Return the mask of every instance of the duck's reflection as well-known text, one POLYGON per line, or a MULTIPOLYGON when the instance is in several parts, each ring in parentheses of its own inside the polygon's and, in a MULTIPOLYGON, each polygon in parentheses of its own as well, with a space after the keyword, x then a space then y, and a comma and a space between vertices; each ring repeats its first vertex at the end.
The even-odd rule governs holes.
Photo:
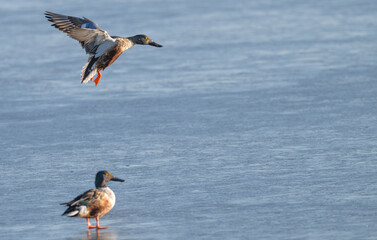
POLYGON ((90 230, 88 229, 87 233, 77 237, 71 238, 68 239, 71 240, 117 240, 117 233, 113 232, 109 232, 101 230, 97 229, 90 230))

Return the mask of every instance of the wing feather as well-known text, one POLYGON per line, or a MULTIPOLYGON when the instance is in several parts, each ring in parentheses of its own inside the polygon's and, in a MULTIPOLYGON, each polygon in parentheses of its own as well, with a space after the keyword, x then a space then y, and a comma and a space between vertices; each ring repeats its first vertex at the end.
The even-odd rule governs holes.
POLYGON ((58 14, 52 12, 46 11, 45 15, 49 22, 53 22, 52 26, 53 26, 66 33, 72 38, 80 42, 82 46, 86 51, 86 53, 92 55, 96 55, 98 47, 106 42, 106 46, 111 46, 115 44, 115 40, 109 36, 109 35, 106 31, 101 29, 97 24, 87 18, 80 18, 58 14))
POLYGON ((94 204, 106 194, 104 192, 97 189, 91 189, 78 196, 74 199, 72 201, 65 203, 60 204, 63 205, 67 205, 68 207, 64 213, 61 215, 66 215, 72 217, 77 216, 82 208, 83 207, 88 208, 92 204, 94 204))

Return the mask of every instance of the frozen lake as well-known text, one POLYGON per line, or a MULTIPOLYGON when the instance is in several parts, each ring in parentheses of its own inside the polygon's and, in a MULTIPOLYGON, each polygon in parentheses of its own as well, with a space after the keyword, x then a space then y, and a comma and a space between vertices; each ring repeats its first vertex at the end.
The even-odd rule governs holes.
POLYGON ((377 233, 377 5, 375 0, 302 1, 298 0, 184 1, 107 1, 82 3, 70 0, 60 3, 41 1, 16 1, 0 3, 1 24, 0 131, 0 198, 1 204, 0 239, 315 239, 376 239, 377 233), (80 70, 88 58, 79 44, 51 26, 42 15, 45 10, 92 19, 111 35, 128 36, 144 33, 165 47, 134 46, 104 71, 99 86, 80 84, 80 70), (77 195, 93 187, 96 171, 104 169, 127 181, 123 183, 112 182, 108 184, 118 197, 114 209, 99 221, 110 229, 88 233, 85 219, 62 217, 63 207, 59 203, 71 200, 77 195))

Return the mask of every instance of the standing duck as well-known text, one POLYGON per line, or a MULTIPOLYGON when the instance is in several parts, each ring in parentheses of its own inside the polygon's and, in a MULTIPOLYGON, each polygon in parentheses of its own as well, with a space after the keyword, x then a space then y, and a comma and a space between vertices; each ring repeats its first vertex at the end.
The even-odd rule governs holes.
POLYGON ((117 178, 107 171, 100 171, 96 174, 95 183, 96 189, 91 189, 80 195, 71 201, 66 203, 62 203, 61 205, 65 205, 69 207, 62 215, 73 217, 79 217, 86 218, 89 229, 94 228, 100 229, 104 229, 108 227, 99 226, 99 218, 103 216, 109 212, 113 207, 115 203, 116 198, 114 192, 110 188, 106 186, 106 183, 110 181, 115 181, 124 182, 125 180, 117 178), (96 218, 96 226, 90 225, 89 218, 96 218))
POLYGON ((45 16, 49 21, 54 23, 53 26, 66 33, 72 38, 78 40, 89 56, 88 61, 81 70, 81 83, 87 83, 90 79, 91 81, 97 72, 97 76, 94 80, 96 87, 101 77, 100 71, 102 71, 113 63, 122 53, 136 44, 145 45, 149 45, 157 47, 162 47, 162 45, 158 44, 147 36, 143 34, 136 35, 131 37, 110 36, 106 31, 101 29, 97 24, 87 18, 81 18, 59 14, 47 11, 46 10, 45 16))

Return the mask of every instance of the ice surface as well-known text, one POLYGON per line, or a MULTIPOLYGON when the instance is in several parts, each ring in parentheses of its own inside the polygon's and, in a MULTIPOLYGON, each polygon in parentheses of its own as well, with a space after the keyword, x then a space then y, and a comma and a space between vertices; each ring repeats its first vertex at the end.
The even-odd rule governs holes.
POLYGON ((3 1, 0 6, 1 23, 0 132, 0 165, 1 239, 311 239, 374 239, 377 234, 377 116, 376 112, 377 92, 377 3, 373 0, 301 1, 297 0, 235 1, 84 1, 45 2, 47 1, 3 1), (80 71, 87 58, 78 43, 50 26, 42 14, 46 10, 76 16, 84 16, 94 21, 111 35, 128 36, 144 33, 165 47, 136 46, 125 53, 111 66, 105 70, 98 86, 80 84, 80 71), (110 228, 87 236, 85 219, 60 217, 64 209, 60 204, 93 187, 95 173, 104 168, 127 182, 109 184, 118 198, 113 210, 101 219, 101 224, 110 228))

